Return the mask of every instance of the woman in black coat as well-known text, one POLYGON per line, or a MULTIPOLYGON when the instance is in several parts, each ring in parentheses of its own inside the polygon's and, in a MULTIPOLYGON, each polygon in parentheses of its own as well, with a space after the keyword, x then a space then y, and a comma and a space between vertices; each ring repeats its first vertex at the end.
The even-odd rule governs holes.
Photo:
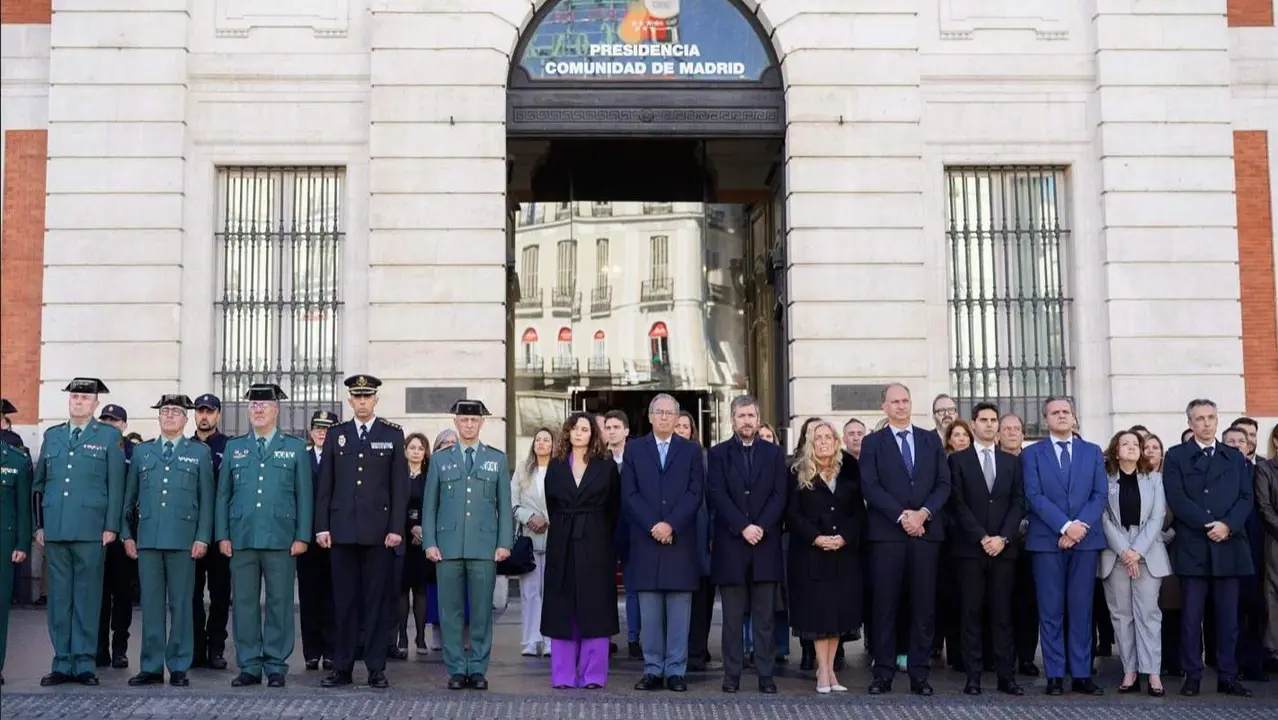
POLYGON ((817 668, 817 691, 822 694, 847 691, 838 681, 833 665, 840 637, 857 629, 861 621, 862 581, 859 545, 866 512, 860 485, 859 469, 855 459, 841 452, 837 432, 829 422, 821 421, 810 426, 808 441, 794 463, 787 509, 787 524, 791 534, 788 575, 791 625, 796 636, 814 642, 817 668))
POLYGON ((616 464, 606 452, 598 426, 586 413, 573 413, 564 425, 553 457, 546 471, 544 492, 549 521, 545 558, 541 635, 551 639, 551 680, 553 688, 602 688, 606 683, 609 661, 609 640, 619 629, 615 575, 617 560, 613 541, 620 512, 620 477, 616 464))

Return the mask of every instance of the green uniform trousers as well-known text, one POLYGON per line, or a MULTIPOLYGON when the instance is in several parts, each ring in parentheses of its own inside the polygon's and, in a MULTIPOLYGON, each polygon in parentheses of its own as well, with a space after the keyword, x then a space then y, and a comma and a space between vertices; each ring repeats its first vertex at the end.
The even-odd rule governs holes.
POLYGON ((138 567, 141 590, 142 618, 142 640, 140 670, 144 672, 162 674, 167 664, 169 672, 185 672, 189 670, 193 660, 193 604, 190 600, 194 594, 195 564, 189 550, 138 550, 138 567))
POLYGON ((52 671, 72 675, 96 672, 96 661, 105 561, 105 547, 99 542, 47 542, 44 549, 47 562, 47 621, 53 649, 52 671))
POLYGON ((294 601, 295 559, 287 550, 247 550, 235 549, 231 557, 233 633, 238 667, 241 672, 260 677, 264 675, 287 674, 287 660, 294 650, 295 638, 294 601), (265 584, 265 606, 264 617, 260 601, 265 584))
POLYGON ((10 561, 14 548, 5 542, 0 541, 0 671, 3 671, 5 663, 7 644, 7 637, 16 566, 10 561))
POLYGON ((496 579, 496 564, 492 559, 484 560, 446 560, 437 564, 438 599, 444 665, 449 675, 487 674, 492 646, 493 598, 496 579), (466 623, 464 613, 468 594, 470 599, 470 650, 468 655, 464 649, 463 630, 466 623))

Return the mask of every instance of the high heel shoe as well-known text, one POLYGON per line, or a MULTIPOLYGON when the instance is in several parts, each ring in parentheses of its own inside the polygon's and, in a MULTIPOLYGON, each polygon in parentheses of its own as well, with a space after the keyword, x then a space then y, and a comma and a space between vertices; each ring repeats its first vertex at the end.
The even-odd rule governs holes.
POLYGON ((1147 694, 1151 697, 1160 698, 1165 696, 1165 688, 1162 687, 1156 688, 1151 684, 1148 687, 1147 694))
POLYGON ((1120 694, 1130 694, 1139 693, 1142 688, 1139 676, 1129 685, 1119 685, 1116 691, 1120 694))

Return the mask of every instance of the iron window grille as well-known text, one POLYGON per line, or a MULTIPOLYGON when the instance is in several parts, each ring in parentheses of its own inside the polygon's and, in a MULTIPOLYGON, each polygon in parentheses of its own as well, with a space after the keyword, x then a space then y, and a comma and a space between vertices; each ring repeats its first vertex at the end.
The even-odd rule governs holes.
POLYGON ((217 285, 215 307, 217 326, 215 384, 223 401, 223 431, 234 436, 250 431, 245 393, 253 382, 275 382, 290 398, 281 405, 279 429, 305 437, 311 412, 322 409, 340 413, 341 278, 345 236, 342 201, 345 175, 341 167, 223 167, 217 171, 219 225, 215 232, 217 285))
POLYGON ((950 272, 949 305, 952 386, 961 416, 967 417, 975 404, 987 399, 998 404, 1002 412, 1015 412, 1024 420, 1026 437, 1043 436, 1041 403, 1050 396, 1071 396, 1073 387, 1071 299, 1067 257, 1070 250, 1067 168, 1045 166, 947 167, 947 240, 950 272))

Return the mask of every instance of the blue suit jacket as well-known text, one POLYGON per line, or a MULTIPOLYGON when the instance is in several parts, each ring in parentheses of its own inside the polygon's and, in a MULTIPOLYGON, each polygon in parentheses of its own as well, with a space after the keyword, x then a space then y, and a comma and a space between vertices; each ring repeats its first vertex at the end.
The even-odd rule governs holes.
POLYGON ((702 548, 698 540, 697 516, 704 503, 704 469, 701 449, 693 442, 672 435, 663 470, 655 437, 649 435, 627 442, 621 474, 623 513, 629 521, 629 554, 628 567, 634 592, 693 591, 699 587, 702 574, 702 548), (651 535, 651 529, 660 522, 667 522, 673 529, 673 542, 669 545, 659 544, 651 535))
POLYGON ((951 487, 950 471, 939 437, 935 432, 913 427, 914 474, 907 472, 901 451, 891 425, 865 436, 860 459, 861 488, 868 507, 868 541, 873 542, 904 542, 911 539, 897 521, 903 511, 927 508, 930 514, 922 541, 941 542, 945 538, 942 512, 949 498, 951 487))
POLYGON ((1072 549, 1102 551, 1107 546, 1100 519, 1108 500, 1108 480, 1104 469, 1103 454, 1099 446, 1076 437, 1071 446, 1071 464, 1069 478, 1063 477, 1051 438, 1027 446, 1021 454, 1025 495, 1029 508, 1026 549, 1031 552, 1059 552, 1060 529, 1069 521, 1076 520, 1087 524, 1090 528, 1083 540, 1072 549))

